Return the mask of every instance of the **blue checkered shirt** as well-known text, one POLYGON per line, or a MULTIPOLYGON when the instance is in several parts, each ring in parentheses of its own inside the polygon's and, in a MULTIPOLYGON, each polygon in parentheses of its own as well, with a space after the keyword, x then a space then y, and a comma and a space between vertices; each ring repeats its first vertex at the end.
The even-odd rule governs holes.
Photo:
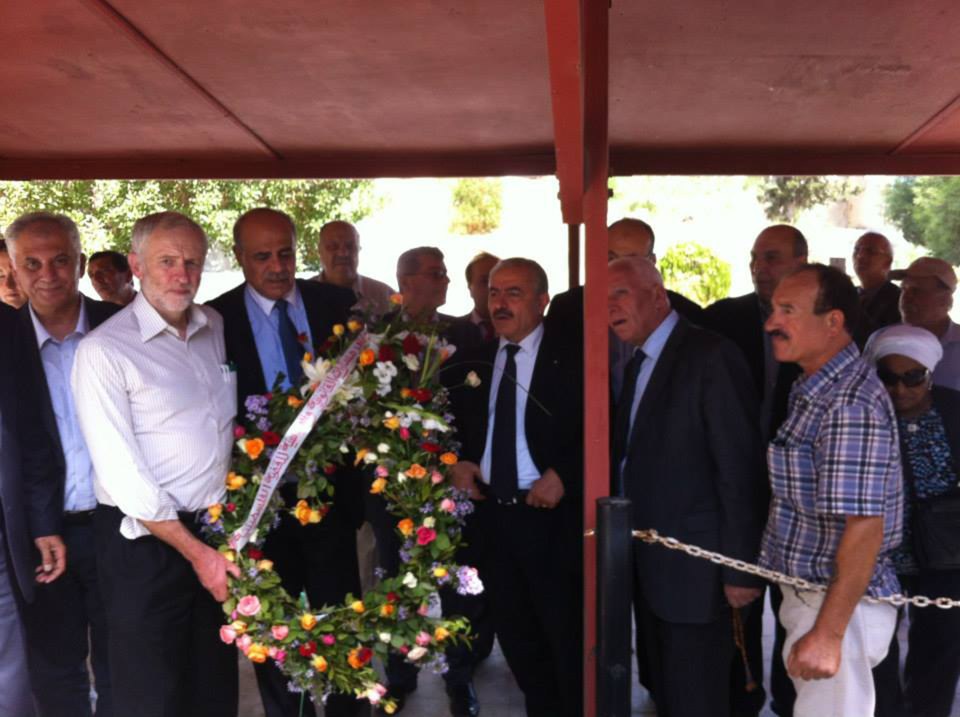
POLYGON ((768 465, 773 495, 768 523, 763 537, 760 562, 763 566, 822 585, 831 581, 836 553, 845 527, 845 516, 884 516, 883 543, 866 593, 872 596, 887 596, 900 590, 890 559, 891 550, 901 542, 903 519, 902 474, 895 415, 888 395, 871 367, 860 359, 856 346, 852 342, 812 376, 799 378, 790 393, 789 415, 768 447, 768 465))

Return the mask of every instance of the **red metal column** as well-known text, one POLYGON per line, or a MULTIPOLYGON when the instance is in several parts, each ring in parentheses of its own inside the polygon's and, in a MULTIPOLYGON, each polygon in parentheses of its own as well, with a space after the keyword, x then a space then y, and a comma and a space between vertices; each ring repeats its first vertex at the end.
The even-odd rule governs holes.
MULTIPOLYGON (((596 500, 609 494, 608 328, 606 318, 607 214, 609 159, 608 134, 608 63, 609 9, 608 0, 583 0, 584 70, 584 115, 586 182, 584 201, 586 273, 584 311, 585 406, 584 413, 585 466, 584 527, 588 530, 596 528, 596 500)), ((591 538, 584 538, 584 613, 585 641, 584 684, 585 714, 593 717, 596 710, 596 542, 591 538)))
POLYGON ((580 285, 580 225, 573 223, 568 225, 568 288, 573 288, 580 285))

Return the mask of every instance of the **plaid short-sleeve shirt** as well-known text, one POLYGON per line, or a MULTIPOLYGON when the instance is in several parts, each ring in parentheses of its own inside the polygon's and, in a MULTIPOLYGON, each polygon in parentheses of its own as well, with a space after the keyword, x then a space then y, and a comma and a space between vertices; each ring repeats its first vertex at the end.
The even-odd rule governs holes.
POLYGON ((902 475, 895 414, 888 395, 870 366, 863 362, 852 342, 814 374, 797 380, 790 393, 789 415, 768 447, 768 465, 773 496, 759 560, 763 566, 813 582, 827 584, 833 573, 835 556, 845 525, 845 516, 883 516, 884 522, 883 543, 867 590, 870 596, 886 596, 900 590, 890 559, 890 551, 901 542, 903 516, 902 475))

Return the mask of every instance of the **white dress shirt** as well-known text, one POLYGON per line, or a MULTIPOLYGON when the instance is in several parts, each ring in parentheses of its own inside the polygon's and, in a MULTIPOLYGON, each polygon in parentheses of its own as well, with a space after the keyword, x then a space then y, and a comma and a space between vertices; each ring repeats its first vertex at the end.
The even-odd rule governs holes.
POLYGON ((225 493, 224 481, 230 465, 233 422, 236 411, 236 373, 226 364, 222 318, 214 309, 193 304, 184 340, 160 315, 140 293, 132 303, 89 334, 79 347, 74 364, 72 382, 78 417, 94 465, 96 497, 100 503, 118 507, 125 514, 120 533, 131 539, 149 534, 141 520, 157 521, 177 519, 177 511, 195 511, 221 501, 225 493))
MULTIPOLYGON (((533 482, 542 477, 530 454, 525 434, 525 418, 528 396, 536 360, 544 331, 542 322, 519 343, 520 348, 515 355, 516 371, 516 449, 518 476, 518 490, 529 490, 533 482)), ((492 459, 492 447, 493 431, 496 418, 495 411, 497 394, 506 363, 507 353, 504 348, 509 342, 504 338, 500 338, 492 375, 488 406, 488 423, 485 447, 480 466, 482 478, 489 485, 492 459)))

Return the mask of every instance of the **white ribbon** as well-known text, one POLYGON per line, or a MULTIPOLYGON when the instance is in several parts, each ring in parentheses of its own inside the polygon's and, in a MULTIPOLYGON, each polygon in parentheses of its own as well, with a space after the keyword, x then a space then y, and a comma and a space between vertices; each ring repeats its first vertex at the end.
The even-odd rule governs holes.
POLYGON ((353 370, 367 341, 367 335, 365 331, 358 336, 316 388, 310 398, 299 412, 276 448, 261 482, 250 512, 242 526, 231 535, 228 545, 235 550, 242 549, 258 526, 274 492, 303 443, 344 382, 353 370))

